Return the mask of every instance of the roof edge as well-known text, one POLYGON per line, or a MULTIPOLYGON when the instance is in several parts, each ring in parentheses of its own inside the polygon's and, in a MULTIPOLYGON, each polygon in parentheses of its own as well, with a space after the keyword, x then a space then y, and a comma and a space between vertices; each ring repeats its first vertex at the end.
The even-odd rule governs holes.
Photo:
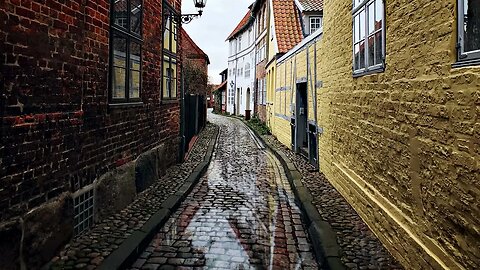
POLYGON ((323 27, 321 27, 304 39, 298 44, 278 59, 277 63, 280 63, 284 61, 301 49, 303 47, 309 43, 323 35, 323 27))

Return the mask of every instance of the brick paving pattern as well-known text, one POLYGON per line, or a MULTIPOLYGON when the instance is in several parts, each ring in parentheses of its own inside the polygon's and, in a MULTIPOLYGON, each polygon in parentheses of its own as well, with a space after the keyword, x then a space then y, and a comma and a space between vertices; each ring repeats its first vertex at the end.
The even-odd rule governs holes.
POLYGON ((293 194, 284 171, 279 161, 269 152, 256 145, 243 124, 239 120, 210 114, 208 119, 220 127, 220 133, 212 160, 206 173, 187 198, 158 233, 150 245, 132 266, 132 269, 318 269, 306 231, 301 219, 299 208, 295 205, 293 194))
POLYGON ((302 181, 304 185, 309 189, 314 199, 313 202, 322 217, 324 221, 328 222, 336 233, 338 242, 342 250, 342 255, 341 260, 348 269, 404 269, 386 249, 361 218, 336 189, 332 186, 321 172, 315 172, 314 167, 309 164, 306 159, 295 153, 283 145, 271 135, 265 135, 261 137, 269 144, 278 150, 283 151, 296 167, 303 176, 302 181))
POLYGON ((169 168, 164 176, 147 189, 138 195, 134 202, 118 213, 109 217, 97 224, 88 232, 76 238, 60 252, 59 256, 55 257, 52 261, 51 269, 95 269, 114 250, 118 248, 122 242, 136 230, 140 229, 148 220, 160 207, 167 197, 175 193, 178 188, 182 185, 189 176, 193 170, 204 158, 210 141, 218 128, 213 125, 208 125, 201 133, 188 158, 184 163, 173 166, 169 168))

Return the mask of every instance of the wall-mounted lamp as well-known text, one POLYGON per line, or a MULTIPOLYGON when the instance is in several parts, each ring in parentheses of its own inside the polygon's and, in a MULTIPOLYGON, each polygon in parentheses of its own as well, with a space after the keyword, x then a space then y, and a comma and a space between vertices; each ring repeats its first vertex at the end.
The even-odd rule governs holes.
POLYGON ((178 15, 170 13, 165 14, 165 16, 169 16, 173 18, 173 20, 174 20, 179 23, 186 24, 190 23, 194 18, 202 16, 203 12, 204 7, 205 8, 207 0, 193 0, 194 4, 198 11, 198 13, 194 14, 184 14, 178 15))

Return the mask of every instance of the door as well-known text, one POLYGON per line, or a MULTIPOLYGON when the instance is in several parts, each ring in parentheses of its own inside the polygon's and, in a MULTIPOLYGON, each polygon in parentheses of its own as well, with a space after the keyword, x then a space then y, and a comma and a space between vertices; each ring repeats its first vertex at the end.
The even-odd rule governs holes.
POLYGON ((246 97, 246 110, 250 110, 250 98, 251 100, 250 88, 247 88, 246 97))
POLYGON ((297 88, 296 95, 296 118, 295 122, 296 130, 295 129, 296 137, 296 145, 295 150, 299 153, 307 157, 308 157, 308 136, 307 132, 308 122, 308 112, 307 89, 307 85, 306 81, 301 83, 297 83, 296 90, 297 88))
POLYGON ((239 115, 240 109, 240 95, 241 91, 240 88, 237 88, 236 102, 235 107, 235 114, 238 115, 239 115))

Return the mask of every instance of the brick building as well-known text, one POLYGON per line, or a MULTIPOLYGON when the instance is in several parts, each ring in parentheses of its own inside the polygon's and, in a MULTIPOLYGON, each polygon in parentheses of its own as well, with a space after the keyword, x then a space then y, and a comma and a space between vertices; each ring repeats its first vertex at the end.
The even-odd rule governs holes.
POLYGON ((303 148, 317 148, 320 169, 339 192, 343 195, 400 263, 411 269, 478 269, 480 265, 480 251, 478 247, 480 211, 478 201, 480 191, 480 142, 479 104, 480 90, 480 6, 478 1, 467 0, 415 1, 357 1, 324 1, 323 29, 314 33, 284 55, 269 69, 267 102, 272 104, 272 113, 266 115, 273 134, 284 144, 301 153, 303 148), (319 138, 310 139, 317 129, 319 138))
POLYGON ((182 38, 178 33, 178 23, 163 13, 180 14, 181 0, 59 1, 30 1, 2 0, 0 4, 0 116, 1 126, 0 133, 0 264, 9 270, 24 262, 29 268, 37 268, 54 254, 59 246, 86 229, 97 219, 122 208, 177 160, 180 146, 179 67, 182 59, 177 44, 182 38))
MULTIPOLYGON (((208 66, 210 62, 208 55, 197 45, 184 29, 182 27, 181 31, 182 43, 182 53, 185 65, 191 65, 196 68, 203 73, 208 75, 208 66)), ((207 94, 208 90, 208 82, 201 82, 202 85, 198 85, 195 89, 190 91, 190 93, 202 94, 203 95, 207 94)))

